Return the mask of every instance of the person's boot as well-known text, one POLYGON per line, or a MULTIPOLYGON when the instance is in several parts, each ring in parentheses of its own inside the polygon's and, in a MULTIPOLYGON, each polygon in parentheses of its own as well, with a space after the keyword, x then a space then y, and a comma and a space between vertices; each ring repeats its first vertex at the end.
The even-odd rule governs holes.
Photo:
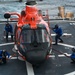
POLYGON ((75 62, 73 61, 70 63, 75 64, 75 62))
POLYGON ((6 34, 6 42, 8 42, 8 36, 6 34))
POLYGON ((11 35, 11 41, 13 41, 13 35, 11 35))
POLYGON ((63 40, 60 40, 62 41, 58 41, 61 43, 63 43, 63 40))
POLYGON ((8 42, 8 39, 6 39, 6 42, 8 42))

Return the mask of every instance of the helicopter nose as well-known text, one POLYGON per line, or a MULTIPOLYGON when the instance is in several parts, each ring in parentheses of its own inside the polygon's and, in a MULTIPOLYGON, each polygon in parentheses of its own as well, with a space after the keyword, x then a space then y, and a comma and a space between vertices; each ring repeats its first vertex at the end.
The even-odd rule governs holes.
POLYGON ((43 49, 38 49, 40 50, 33 50, 26 53, 26 60, 32 64, 35 64, 33 65, 38 64, 39 64, 43 62, 44 60, 45 62, 46 57, 46 53, 48 52, 41 50, 43 49))

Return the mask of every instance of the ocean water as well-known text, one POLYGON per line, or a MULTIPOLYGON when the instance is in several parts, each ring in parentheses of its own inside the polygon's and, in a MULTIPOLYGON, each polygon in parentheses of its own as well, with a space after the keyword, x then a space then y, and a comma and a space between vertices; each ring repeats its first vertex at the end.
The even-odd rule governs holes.
MULTIPOLYGON (((58 7, 63 6, 64 6, 65 10, 65 13, 70 12, 74 13, 75 14, 75 0, 45 0, 41 1, 37 0, 37 5, 38 9, 42 9, 40 10, 44 11, 48 10, 49 15, 52 16, 57 16, 59 12, 58 7)), ((25 2, 26 0, 23 1, 22 3, 18 2, 3 2, 3 0, 1 0, 0 1, 1 1, 0 4, 0 18, 3 19, 4 17, 4 13, 7 12, 16 12, 20 13, 22 9, 24 9, 26 5, 25 6, 25 2)), ((4 1, 8 1, 6 0, 4 0, 4 1)), ((10 1, 12 0, 9 0, 10 1)), ((74 15, 74 16, 75 16, 75 15, 74 15)))

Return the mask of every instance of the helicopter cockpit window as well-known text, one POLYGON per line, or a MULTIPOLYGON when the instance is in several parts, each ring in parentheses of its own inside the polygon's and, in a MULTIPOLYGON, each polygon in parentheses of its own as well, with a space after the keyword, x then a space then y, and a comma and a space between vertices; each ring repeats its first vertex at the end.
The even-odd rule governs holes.
POLYGON ((39 43, 45 42, 49 42, 49 36, 46 30, 44 29, 35 29, 37 30, 33 29, 34 30, 30 29, 26 30, 28 29, 24 30, 23 30, 21 34, 20 41, 22 43, 33 43, 35 41, 39 43))

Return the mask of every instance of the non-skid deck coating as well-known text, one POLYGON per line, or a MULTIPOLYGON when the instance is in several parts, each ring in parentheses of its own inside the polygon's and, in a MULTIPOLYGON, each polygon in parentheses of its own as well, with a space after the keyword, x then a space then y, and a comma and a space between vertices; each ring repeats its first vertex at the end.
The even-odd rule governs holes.
MULTIPOLYGON (((55 24, 58 24, 61 28, 62 26, 63 32, 63 33, 72 34, 70 35, 62 36, 62 38, 64 42, 65 43, 58 43, 58 45, 53 45, 53 48, 57 50, 58 51, 54 51, 53 49, 52 54, 47 61, 38 67, 33 66, 27 62, 23 61, 22 61, 15 59, 8 60, 7 64, 5 65, 0 65, 0 75, 14 75, 12 74, 17 75, 74 75, 75 73, 75 64, 71 64, 70 61, 71 63, 71 59, 66 57, 58 52, 59 51, 64 52, 62 53, 66 53, 70 55, 72 53, 71 49, 75 44, 75 27, 74 23, 68 23, 70 22, 66 23, 68 22, 63 23, 59 23, 59 21, 55 22, 53 22, 49 25, 52 27, 54 27, 55 24)), ((8 42, 10 43, 8 44, 6 43, 3 37, 4 24, 0 24, 0 31, 1 29, 0 36, 1 36, 0 39, 0 49, 6 49, 11 55, 15 53, 12 51, 13 46, 14 48, 13 43, 8 42)), ((55 41, 54 38, 54 36, 52 36, 53 43, 55 41)), ((54 33, 51 29, 51 34, 55 34, 54 33)))

